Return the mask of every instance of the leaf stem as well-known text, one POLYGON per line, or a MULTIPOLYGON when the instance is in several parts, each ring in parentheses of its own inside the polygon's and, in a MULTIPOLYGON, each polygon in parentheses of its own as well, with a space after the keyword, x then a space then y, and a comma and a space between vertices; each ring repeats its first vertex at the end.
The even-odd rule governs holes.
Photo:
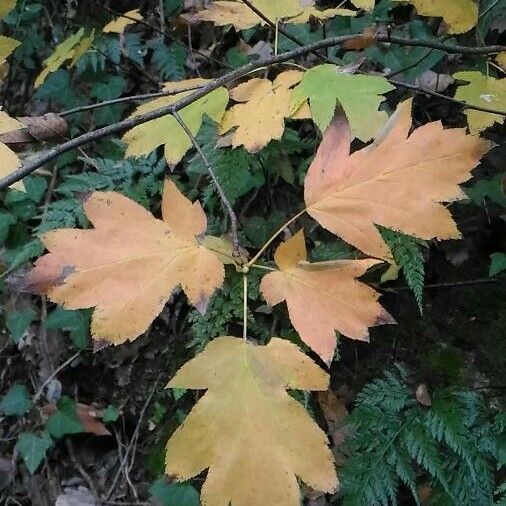
POLYGON ((238 256, 240 245, 238 237, 238 232, 237 217, 215 173, 212 165, 205 154, 192 133, 177 111, 173 111, 172 114, 181 127, 185 132, 187 134, 202 160, 210 177, 214 184, 230 219, 231 234, 232 238, 234 256, 238 256))
POLYGON ((247 327, 248 307, 248 273, 243 271, 243 340, 247 342, 247 327))
POLYGON ((270 245, 283 231, 287 227, 295 221, 305 213, 306 209, 304 209, 291 218, 278 229, 267 241, 260 249, 254 257, 248 262, 247 266, 252 267, 258 259, 263 253, 270 245))
POLYGON ((263 270, 272 271, 277 271, 277 269, 270 267, 262 265, 256 264, 252 264, 252 265, 248 267, 253 268, 255 268, 263 270))

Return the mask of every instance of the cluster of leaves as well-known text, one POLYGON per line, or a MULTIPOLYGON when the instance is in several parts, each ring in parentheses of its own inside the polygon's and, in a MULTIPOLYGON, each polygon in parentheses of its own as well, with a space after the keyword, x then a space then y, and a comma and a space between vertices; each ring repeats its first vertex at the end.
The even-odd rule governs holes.
MULTIPOLYGON (((93 339, 120 344, 142 335, 180 287, 195 310, 188 317, 198 354, 178 371, 168 387, 208 390, 167 443, 166 473, 184 481, 210 468, 200 496, 205 504, 300 504, 298 478, 322 492, 335 492, 338 482, 326 436, 287 389, 327 390, 330 376, 291 342, 272 337, 267 321, 273 307, 285 302, 294 331, 280 333, 315 352, 329 366, 334 359, 338 334, 367 342, 370 327, 394 321, 378 301, 379 292, 358 279, 370 269, 388 265, 381 281, 394 279, 400 269, 423 310, 424 243, 433 239, 457 239, 461 235, 444 203, 465 198, 460 187, 491 145, 477 136, 504 118, 500 115, 468 108, 465 112, 471 136, 461 129, 446 129, 436 120, 412 130, 412 100, 401 101, 394 111, 390 93, 396 89, 384 75, 400 73, 410 83, 442 61, 445 52, 421 47, 382 47, 367 31, 346 50, 328 53, 340 62, 267 72, 263 78, 248 76, 239 85, 215 87, 178 111, 135 126, 119 139, 97 142, 92 153, 66 154, 53 165, 53 181, 42 172, 7 192, 0 218, 2 258, 7 274, 43 253, 26 279, 30 288, 60 305, 45 321, 46 328, 65 328, 76 348, 88 347, 88 325, 93 339), (243 247, 264 251, 284 228, 285 238, 274 250, 273 262, 250 254, 226 234, 229 221, 215 187, 201 184, 210 167, 227 200, 241 212, 239 238, 243 247), (304 209, 296 216, 309 215, 317 226, 291 231, 288 211, 299 210, 298 185, 304 188, 304 209), (306 239, 314 241, 318 225, 335 240, 307 252, 306 239), (260 192, 270 204, 269 213, 249 213, 247 208, 260 192), (231 337, 243 325, 261 345, 231 337), (363 56, 384 73, 357 71, 363 56), (280 211, 278 187, 289 193, 280 211), (314 158, 314 133, 324 135, 314 158), (162 183, 167 164, 177 175, 162 183)), ((370 384, 359 397, 350 422, 355 430, 347 444, 353 454, 342 473, 344 503, 360 505, 396 503, 401 484, 420 502, 419 483, 427 483, 435 504, 489 504, 494 498, 494 465, 504 465, 502 414, 492 421, 489 408, 470 392, 443 391, 434 396, 429 410, 412 396, 403 372, 370 384)), ((133 118, 179 103, 214 82, 190 73, 188 61, 197 58, 179 43, 144 36, 143 16, 137 8, 111 21, 58 34, 58 43, 38 69, 37 33, 25 27, 37 12, 37 4, 13 10, 16 2, 4 1, 7 25, 30 35, 12 59, 20 71, 37 70, 35 99, 71 108, 90 100, 115 100, 155 74, 164 82, 158 97, 140 104, 129 116, 133 118), (126 63, 135 77, 116 75, 117 68, 126 63)), ((353 0, 346 5, 321 8, 314 2, 252 0, 254 7, 306 43, 323 37, 323 23, 328 35, 358 33, 377 22, 390 22, 399 0, 353 0)), ((235 67, 256 57, 249 43, 262 36, 266 21, 243 2, 217 0, 202 9, 189 9, 179 18, 191 24, 210 22, 217 26, 233 26, 241 44, 227 51, 227 62, 235 67)), ((86 432, 77 404, 63 395, 40 433, 22 432, 16 446, 31 473, 35 471, 54 441, 67 434, 86 432)), ((455 98, 476 106, 506 110, 504 80, 497 77, 505 55, 497 55, 495 67, 485 69, 482 61, 451 73, 456 85, 455 98)), ((476 29, 484 38, 492 22, 488 13, 497 11, 495 3, 482 7, 481 16, 473 0, 454 3, 409 0, 418 15, 442 18, 441 32, 452 36, 476 29)), ((68 111, 70 134, 120 121, 129 106, 118 102, 83 116, 82 110, 68 111)), ((1 401, 0 409, 7 416, 23 416, 33 408, 25 387, 16 384, 1 401)), ((6 323, 14 341, 19 342, 36 316, 34 309, 7 311, 6 323)), ((393 29, 393 35, 416 37, 423 41, 441 41, 420 17, 393 29)), ((197 501, 194 488, 157 481, 152 496, 170 496, 172 501, 197 501)), ((0 145, 2 177, 22 164, 7 142, 0 145)), ((27 128, 23 122, 0 111, 0 135, 27 128)), ((183 2, 165 1, 165 14, 176 20, 183 2)), ((275 30, 274 51, 294 47, 275 30)), ((492 268, 498 274, 505 258, 496 255, 492 268)))

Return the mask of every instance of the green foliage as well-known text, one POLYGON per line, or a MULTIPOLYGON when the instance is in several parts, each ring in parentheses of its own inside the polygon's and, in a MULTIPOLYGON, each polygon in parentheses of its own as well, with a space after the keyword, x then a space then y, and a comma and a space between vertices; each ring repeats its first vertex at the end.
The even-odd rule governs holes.
POLYGON ((392 251, 395 263, 399 266, 407 283, 414 295, 420 311, 423 315, 423 293, 425 272, 424 265, 424 259, 422 249, 424 242, 419 239, 394 231, 382 227, 381 232, 383 237, 392 251))
POLYGON ((16 449, 21 456, 27 468, 32 475, 35 472, 45 457, 47 452, 51 447, 53 443, 51 438, 47 432, 44 431, 39 435, 32 432, 24 432, 19 435, 16 445, 16 449))
POLYGON ((27 413, 31 408, 32 404, 25 386, 20 384, 14 384, 1 400, 0 403, 0 412, 8 416, 21 416, 27 413))
POLYGON ((506 254, 498 252, 499 253, 494 253, 490 256, 491 262, 489 272, 489 277, 492 277, 506 269, 506 254))
POLYGON ((195 488, 188 484, 182 483, 168 483, 163 475, 153 483, 149 490, 152 498, 161 506, 199 506, 200 502, 199 495, 195 488))
POLYGON ((73 345, 80 349, 87 349, 89 342, 90 312, 85 310, 66 310, 60 307, 57 307, 49 314, 45 322, 45 327, 50 330, 54 330, 58 329, 68 332, 73 345))
POLYGON ((67 434, 73 434, 83 432, 84 428, 83 425, 76 412, 76 403, 71 399, 64 396, 57 402, 57 409, 48 419, 46 423, 46 429, 54 438, 60 438, 67 434))
POLYGON ((16 343, 20 340, 28 328, 35 317, 35 311, 32 309, 25 309, 27 310, 15 311, 11 311, 6 314, 6 324, 11 336, 12 340, 16 343))
POLYGON ((492 505, 495 486, 493 470, 504 465, 504 453, 506 449, 506 431, 502 422, 504 415, 499 414, 494 417, 482 399, 474 392, 449 389, 434 392, 431 407, 424 406, 417 400, 405 369, 399 367, 396 371, 371 382, 357 395, 355 407, 348 420, 350 436, 345 444, 351 456, 341 472, 343 505, 364 506, 372 504, 391 505, 398 504, 398 493, 401 486, 407 487, 411 492, 417 504, 421 504, 417 489, 419 484, 430 483, 431 491, 430 504, 467 505, 492 505))

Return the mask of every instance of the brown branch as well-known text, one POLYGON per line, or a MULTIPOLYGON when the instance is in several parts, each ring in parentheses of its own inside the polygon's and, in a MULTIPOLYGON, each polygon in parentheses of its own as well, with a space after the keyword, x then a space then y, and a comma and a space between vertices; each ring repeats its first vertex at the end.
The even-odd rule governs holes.
POLYGON ((238 232, 237 217, 216 175, 213 167, 192 133, 176 110, 172 115, 176 120, 184 131, 187 134, 202 160, 207 171, 217 190, 217 191, 230 219, 231 233, 234 255, 235 257, 239 253, 240 247, 238 236, 238 232))
MULTIPOLYGON (((117 17, 121 17, 135 22, 149 28, 155 32, 166 37, 173 43, 177 45, 186 49, 190 48, 184 43, 175 38, 175 37, 164 30, 150 24, 142 19, 138 19, 130 16, 126 14, 121 13, 107 6, 102 2, 95 0, 87 0, 117 17)), ((228 69, 232 70, 234 68, 221 61, 196 50, 192 49, 193 53, 197 54, 203 58, 208 60, 228 69)))
MULTIPOLYGON (((260 68, 281 63, 307 54, 316 49, 337 46, 348 40, 358 37, 360 34, 349 35, 329 38, 265 59, 253 61, 214 80, 198 89, 193 93, 170 105, 130 118, 121 121, 82 135, 49 150, 6 177, 0 180, 0 189, 3 189, 20 180, 60 155, 71 150, 109 135, 116 134, 152 120, 178 111, 220 87, 225 86, 242 77, 260 68)), ((506 46, 489 46, 477 48, 461 46, 454 46, 415 40, 392 37, 377 36, 375 40, 384 41, 413 46, 418 45, 444 50, 451 53, 474 54, 485 54, 506 51, 506 46)), ((417 91, 431 94, 435 93, 419 89, 403 83, 403 86, 417 91)), ((437 96, 462 105, 459 101, 443 95, 438 94, 437 96)), ((474 106, 466 105, 470 109, 484 110, 474 106)), ((506 115, 501 111, 492 111, 496 114, 506 115)))

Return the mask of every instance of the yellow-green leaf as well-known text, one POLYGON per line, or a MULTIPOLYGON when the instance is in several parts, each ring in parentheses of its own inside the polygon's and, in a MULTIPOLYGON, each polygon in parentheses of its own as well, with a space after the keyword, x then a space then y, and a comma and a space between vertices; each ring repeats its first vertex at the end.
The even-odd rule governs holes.
POLYGON ((11 38, 0 35, 0 64, 4 62, 9 55, 20 45, 20 42, 11 38))
POLYGON ((218 337, 209 343, 204 351, 184 365, 167 386, 171 388, 208 389, 167 443, 166 473, 180 480, 186 480, 209 468, 201 494, 201 503, 207 505, 256 506, 260 505, 299 506, 301 499, 297 477, 313 488, 325 492, 333 492, 337 486, 337 478, 326 436, 297 401, 287 393, 285 389, 327 390, 329 376, 291 342, 273 337, 267 346, 258 346, 238 338, 230 337, 218 337))
MULTIPOLYGON (((148 154, 161 145, 165 145, 165 158, 169 164, 177 164, 192 146, 191 140, 173 116, 167 115, 132 128, 124 135, 123 140, 128 145, 126 155, 136 157, 148 154)), ((180 116, 195 137, 199 132, 204 114, 219 123, 223 117, 229 98, 227 88, 221 87, 201 98, 179 111, 180 116)), ((156 99, 138 107, 133 115, 135 116, 170 105, 193 93, 193 91, 186 91, 170 96, 156 99)), ((207 80, 199 79, 184 81, 189 86, 203 84, 207 80)), ((168 83, 169 87, 173 83, 168 83)))
MULTIPOLYGON (((265 17, 274 22, 282 20, 289 23, 299 24, 307 22, 311 16, 320 19, 328 19, 337 15, 348 16, 353 16, 356 12, 346 9, 338 8, 323 10, 316 9, 314 0, 252 0, 251 2, 265 17)), ((244 3, 228 0, 214 1, 205 9, 195 14, 194 19, 201 21, 210 21, 219 26, 231 25, 240 30, 247 29, 259 24, 265 24, 265 21, 244 3)))
MULTIPOLYGON (((4 178, 10 174, 15 170, 21 167, 21 162, 18 156, 6 145, 0 142, 0 178, 4 178)), ((24 128, 24 125, 16 119, 12 118, 6 113, 0 110, 0 135, 24 128)), ((24 190, 24 186, 21 180, 10 187, 21 190, 24 190)))
POLYGON ((71 60, 75 57, 76 50, 79 46, 84 36, 84 28, 81 28, 79 31, 72 35, 56 46, 54 51, 44 62, 44 68, 37 77, 35 81, 34 87, 37 88, 41 86, 49 74, 54 72, 60 68, 67 60, 71 60))
POLYGON ((338 66, 330 64, 323 64, 306 71, 299 85, 294 88, 292 96, 292 110, 296 110, 308 99, 313 119, 322 132, 326 130, 334 115, 336 105, 340 105, 344 111, 349 122, 353 136, 363 141, 369 141, 379 131, 388 119, 387 112, 377 110, 385 98, 382 94, 392 90, 393 86, 383 77, 377 76, 348 74, 340 71, 338 66))
POLYGON ((103 33, 123 33, 127 27, 143 19, 143 17, 140 13, 138 8, 130 11, 126 12, 124 16, 120 16, 106 25, 103 29, 103 33), (123 17, 127 15, 129 17, 123 17))
POLYGON ((475 26, 478 20, 478 4, 473 0, 393 0, 396 1, 408 1, 415 6, 419 15, 434 17, 442 17, 448 27, 448 33, 458 34, 467 32, 475 26))
POLYGON ((0 19, 2 19, 6 16, 13 10, 16 5, 17 0, 0 0, 0 19))
MULTIPOLYGON (((497 79, 483 74, 477 71, 463 71, 452 75, 456 79, 466 81, 469 83, 458 87, 454 97, 469 104, 502 111, 506 111, 506 79, 497 79)), ((502 123, 504 120, 504 116, 491 113, 467 109, 465 113, 468 119, 470 133, 477 134, 497 122, 502 123)))
POLYGON ((355 7, 369 11, 373 9, 375 5, 375 0, 351 0, 351 2, 355 7))

